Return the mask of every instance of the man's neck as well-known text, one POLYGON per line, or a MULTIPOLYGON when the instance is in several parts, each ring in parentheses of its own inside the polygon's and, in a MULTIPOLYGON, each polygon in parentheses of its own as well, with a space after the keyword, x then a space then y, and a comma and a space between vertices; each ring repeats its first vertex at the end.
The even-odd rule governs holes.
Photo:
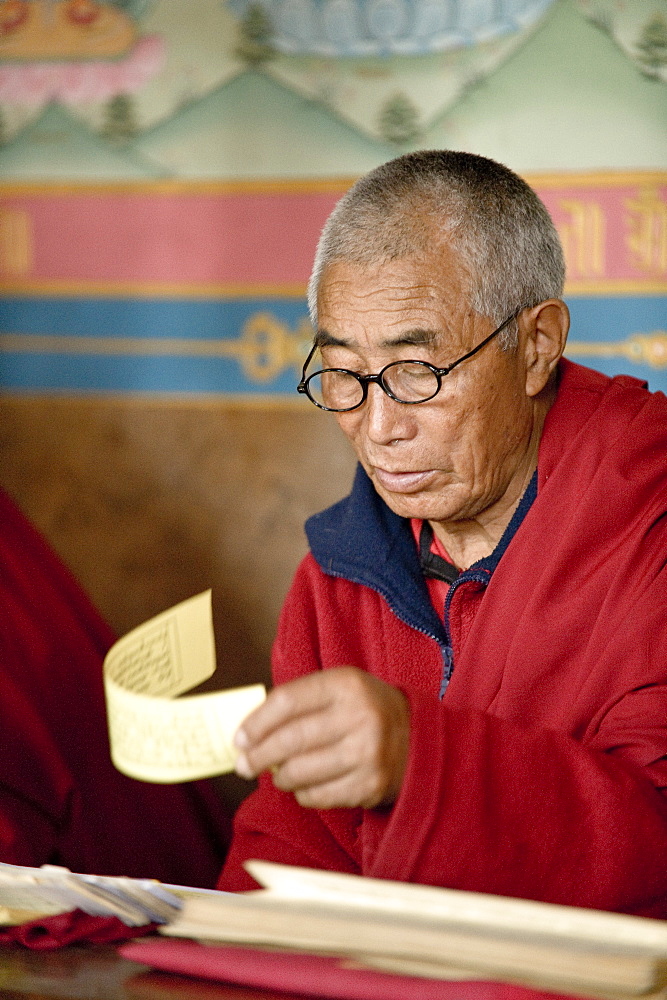
POLYGON ((535 470, 534 465, 521 481, 519 488, 504 496, 491 512, 485 511, 485 516, 464 521, 448 522, 430 521, 434 534, 439 539, 455 566, 462 570, 491 555, 500 541, 516 510, 535 470))
POLYGON ((453 521, 430 521, 435 536, 439 539, 455 565, 461 570, 466 569, 478 561, 491 555, 505 532, 537 467, 539 444, 546 416, 555 398, 555 390, 550 387, 535 404, 535 416, 531 437, 521 462, 502 496, 479 514, 469 519, 453 521))

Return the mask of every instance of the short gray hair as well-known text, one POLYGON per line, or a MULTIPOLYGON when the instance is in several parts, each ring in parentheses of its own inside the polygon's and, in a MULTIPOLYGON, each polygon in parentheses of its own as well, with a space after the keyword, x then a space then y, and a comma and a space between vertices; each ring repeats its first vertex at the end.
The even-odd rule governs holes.
MULTIPOLYGON (((516 312, 550 298, 561 297, 565 278, 565 265, 560 240, 546 207, 528 184, 505 166, 480 155, 446 150, 411 152, 381 165, 357 181, 336 205, 321 232, 308 289, 308 303, 313 325, 317 326, 317 294, 324 271, 336 259, 368 265, 426 253, 435 243, 447 241, 458 256, 467 275, 469 303, 474 310, 497 324, 516 312)), ((500 339, 505 348, 516 343, 516 323, 511 323, 500 339)))

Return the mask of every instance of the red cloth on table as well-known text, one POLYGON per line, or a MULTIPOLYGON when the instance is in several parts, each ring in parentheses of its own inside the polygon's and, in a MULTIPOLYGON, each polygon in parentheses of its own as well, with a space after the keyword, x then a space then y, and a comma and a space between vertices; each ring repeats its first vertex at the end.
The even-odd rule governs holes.
POLYGON ((79 872, 157 878, 171 883, 213 886, 228 844, 231 818, 211 782, 204 781, 172 786, 147 784, 125 777, 114 768, 110 760, 103 689, 102 661, 115 637, 66 568, 6 494, 0 492, 0 861, 27 866, 55 863, 79 872))
POLYGON ((32 950, 52 950, 76 943, 101 944, 123 941, 150 933, 156 929, 152 923, 141 927, 129 927, 116 917, 91 916, 78 909, 66 913, 40 918, 15 926, 0 927, 0 945, 19 945, 32 950))
MULTIPOLYGON (((122 945, 118 950, 124 957, 162 970, 224 982, 336 1000, 541 1000, 559 1000, 559 996, 514 985, 481 981, 448 981, 392 974, 361 967, 348 960, 334 957, 219 945, 207 945, 185 940, 148 939, 122 945)), ((141 975, 132 980, 132 993, 141 996, 140 986, 145 977, 141 975)), ((147 988, 151 983, 150 975, 146 980, 147 988)))

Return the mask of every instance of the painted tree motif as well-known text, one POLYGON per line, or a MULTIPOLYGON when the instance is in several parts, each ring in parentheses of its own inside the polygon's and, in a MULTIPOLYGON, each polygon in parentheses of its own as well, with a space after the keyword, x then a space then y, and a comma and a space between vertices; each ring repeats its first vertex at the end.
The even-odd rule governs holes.
POLYGON ((397 93, 388 99, 386 103, 381 108, 378 121, 378 131, 382 139, 394 145, 403 145, 416 139, 420 132, 419 113, 416 107, 404 93, 397 93))
POLYGON ((137 135, 138 131, 132 98, 127 94, 120 93, 113 97, 106 106, 104 122, 101 131, 102 137, 113 144, 122 145, 127 143, 137 135))
POLYGON ((646 75, 654 78, 658 77, 661 69, 667 65, 667 20, 661 14, 657 14, 645 24, 637 44, 638 58, 646 75))
POLYGON ((275 56, 275 50, 272 44, 273 33, 273 27, 270 17, 261 3, 251 3, 239 26, 239 43, 235 51, 238 56, 251 66, 260 65, 275 56))

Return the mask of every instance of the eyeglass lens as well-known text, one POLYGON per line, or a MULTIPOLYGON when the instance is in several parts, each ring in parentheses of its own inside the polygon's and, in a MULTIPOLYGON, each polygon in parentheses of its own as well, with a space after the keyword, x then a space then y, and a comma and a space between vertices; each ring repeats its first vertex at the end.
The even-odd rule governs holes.
MULTIPOLYGON (((384 386, 396 400, 407 403, 425 401, 434 396, 438 391, 440 382, 436 373, 425 363, 414 361, 408 363, 397 362, 390 365, 383 371, 381 380, 384 386)), ((361 404, 364 398, 364 385, 352 372, 333 370, 325 370, 315 374, 308 381, 308 390, 312 398, 320 405, 329 409, 344 410, 353 408, 361 404)))

